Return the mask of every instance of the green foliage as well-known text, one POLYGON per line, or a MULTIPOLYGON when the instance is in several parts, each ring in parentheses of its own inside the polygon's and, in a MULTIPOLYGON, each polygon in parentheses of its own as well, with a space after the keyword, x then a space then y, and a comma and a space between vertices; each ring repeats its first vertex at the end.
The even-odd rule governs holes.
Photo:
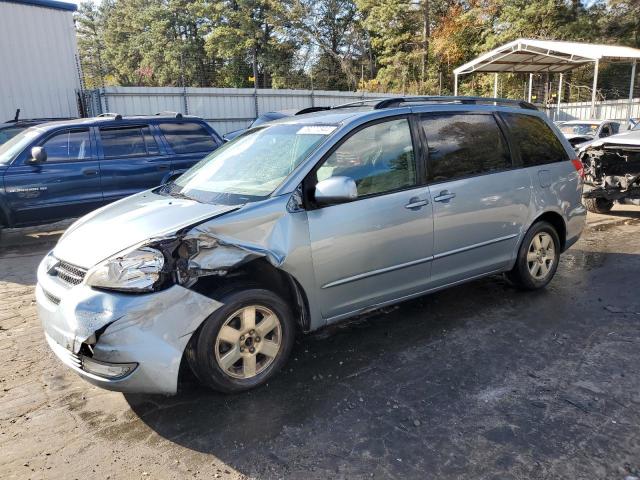
MULTIPOLYGON (((640 47, 640 3, 636 0, 600 0, 585 2, 577 0, 103 0, 101 4, 83 3, 76 16, 79 50, 87 88, 110 85, 252 87, 267 88, 366 89, 378 91, 404 91, 408 93, 445 94, 452 92, 452 69, 487 50, 519 37, 611 43, 640 47)), ((460 90, 465 93, 492 94, 492 76, 473 75, 465 78, 460 90)), ((500 84, 500 95, 522 97, 524 85, 522 75, 503 75, 500 84)), ((621 67, 603 65, 601 81, 614 83, 624 72, 621 67)), ((575 72, 566 78, 576 85, 589 84, 587 70, 575 72)), ((623 85, 616 85, 616 92, 624 90, 623 85)))

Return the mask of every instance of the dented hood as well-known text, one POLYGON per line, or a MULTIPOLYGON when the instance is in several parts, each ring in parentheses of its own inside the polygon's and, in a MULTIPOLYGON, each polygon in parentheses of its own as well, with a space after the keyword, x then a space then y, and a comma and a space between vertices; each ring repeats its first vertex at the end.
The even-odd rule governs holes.
POLYGON ((183 228, 228 212, 241 207, 237 205, 222 205, 199 203, 195 201, 164 196, 148 191, 124 199, 101 208, 81 218, 68 229, 54 249, 54 255, 58 258, 80 267, 89 268, 123 250, 150 239, 171 234, 183 228))

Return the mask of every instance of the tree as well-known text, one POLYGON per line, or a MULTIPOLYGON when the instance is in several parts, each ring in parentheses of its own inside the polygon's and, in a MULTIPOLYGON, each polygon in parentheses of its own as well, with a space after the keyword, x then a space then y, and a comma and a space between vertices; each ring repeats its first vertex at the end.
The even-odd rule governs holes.
POLYGON ((274 0, 224 0, 212 3, 204 11, 211 21, 210 33, 206 41, 206 50, 209 54, 220 58, 226 68, 226 80, 234 86, 254 86, 247 78, 253 76, 258 87, 270 86, 273 77, 290 70, 292 66, 293 53, 298 47, 295 41, 286 35, 287 3, 274 0))
POLYGON ((95 88, 104 86, 110 76, 110 67, 106 62, 104 58, 104 29, 105 19, 112 4, 106 1, 99 5, 91 2, 83 2, 74 17, 77 34, 79 56, 86 88, 95 88))
POLYGON ((370 49, 356 4, 353 0, 300 0, 290 12, 289 17, 295 32, 313 49, 314 61, 311 74, 316 88, 349 90, 357 84, 363 65, 367 63, 367 71, 372 72, 370 49))

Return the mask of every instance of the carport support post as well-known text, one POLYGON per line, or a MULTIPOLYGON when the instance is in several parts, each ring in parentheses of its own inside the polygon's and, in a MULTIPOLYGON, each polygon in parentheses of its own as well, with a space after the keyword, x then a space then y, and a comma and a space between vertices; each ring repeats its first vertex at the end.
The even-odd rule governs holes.
POLYGON ((599 61, 598 58, 595 62, 594 74, 592 94, 591 108, 590 117, 593 118, 595 117, 595 106, 596 100, 597 86, 599 67, 599 61))
POLYGON ((458 74, 456 73, 454 73, 454 96, 457 96, 458 94, 458 74))
POLYGON ((494 98, 497 98, 498 96, 498 73, 494 73, 494 98))
POLYGON ((630 85, 629 94, 629 102, 627 112, 627 119, 631 118, 632 112, 633 96, 636 72, 636 68, 637 60, 634 60, 632 66, 630 85))
POLYGON ((560 120, 560 108, 562 92, 563 79, 563 75, 561 72, 559 79, 557 99, 556 120, 556 121, 560 120))
POLYGON ((528 95, 528 102, 531 103, 532 99, 532 89, 533 77, 533 73, 530 73, 529 76, 528 95))

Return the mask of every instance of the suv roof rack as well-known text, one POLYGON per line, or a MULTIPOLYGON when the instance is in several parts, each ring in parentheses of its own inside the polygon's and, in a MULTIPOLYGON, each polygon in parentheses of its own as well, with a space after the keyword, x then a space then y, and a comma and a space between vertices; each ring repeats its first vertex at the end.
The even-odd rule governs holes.
POLYGON ((179 112, 171 111, 162 111, 155 114, 157 116, 171 116, 177 119, 179 119, 183 118, 183 114, 179 112))
POLYGON ((354 107, 372 105, 373 109, 397 108, 403 104, 448 104, 495 105, 516 107, 531 110, 539 110, 536 106, 526 101, 500 98, 463 96, 407 96, 405 97, 387 97, 366 99, 333 106, 317 107, 309 107, 299 111, 294 115, 300 115, 308 113, 354 107))
POLYGON ((122 115, 118 113, 112 112, 105 112, 98 115, 96 116, 100 118, 111 117, 115 120, 122 120, 122 115))
POLYGON ((462 104, 513 106, 525 109, 534 110, 538 110, 536 106, 528 102, 521 100, 516 100, 499 98, 483 97, 461 96, 411 96, 409 97, 393 97, 380 100, 374 105, 374 109, 378 109, 398 107, 402 104, 424 103, 425 104, 462 104))

